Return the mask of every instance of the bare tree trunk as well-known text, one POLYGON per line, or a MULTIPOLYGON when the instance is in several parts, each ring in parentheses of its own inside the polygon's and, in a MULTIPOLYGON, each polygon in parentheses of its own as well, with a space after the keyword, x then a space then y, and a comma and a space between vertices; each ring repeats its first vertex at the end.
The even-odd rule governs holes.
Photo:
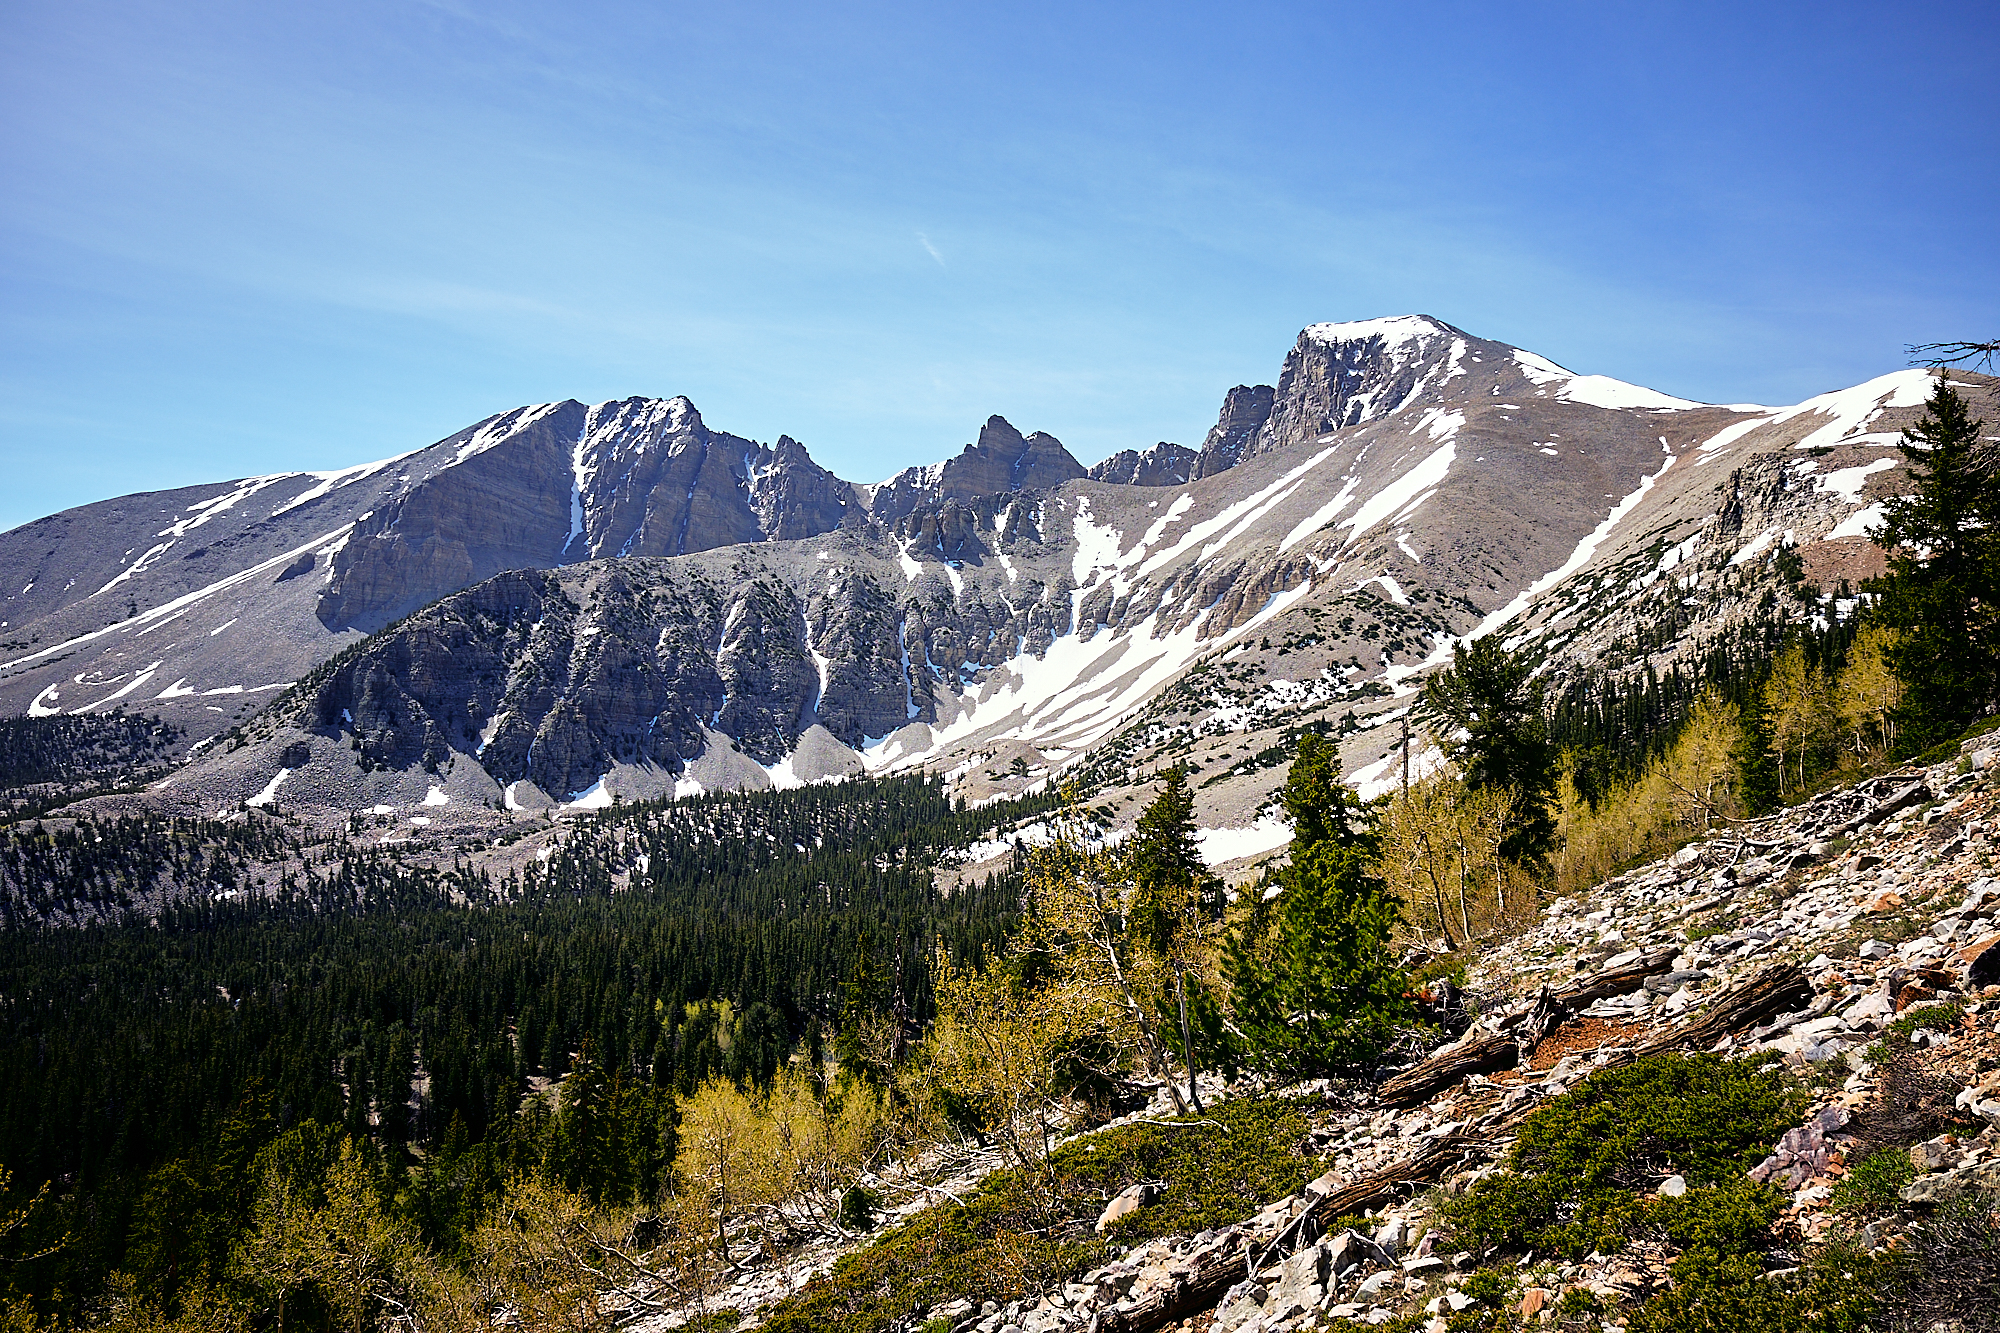
POLYGON ((1469 847, 1461 836, 1458 840, 1457 864, 1458 868, 1458 895, 1461 918, 1462 938, 1469 941, 1473 932, 1470 928, 1467 886, 1471 875, 1472 864, 1469 847))
POLYGON ((1183 1054, 1189 1081, 1189 1098, 1196 1114, 1203 1114, 1203 1108, 1199 1099, 1190 1025, 1184 980, 1181 968, 1177 964, 1175 970, 1175 982, 1179 1011, 1180 1026, 1183 1038, 1183 1054))
POLYGON ((1440 880, 1435 867, 1426 862, 1426 871, 1432 882, 1436 907, 1439 917, 1441 932, 1448 952, 1456 948, 1449 931, 1448 907, 1445 901, 1440 880))
MULTIPOLYGON (((1164 1058, 1163 1045, 1152 1023, 1147 1021, 1145 1011, 1126 976, 1116 941, 1104 927, 1104 933, 1096 934, 1095 944, 1102 951, 1123 1005, 1134 1024, 1143 1053, 1150 1066, 1165 1073, 1167 1088, 1178 1113, 1185 1113, 1188 1108, 1173 1079, 1171 1064, 1164 1058)), ((1111 916, 1110 905, 1104 901, 1101 886, 1093 886, 1094 911, 1099 922, 1108 922, 1111 916)))

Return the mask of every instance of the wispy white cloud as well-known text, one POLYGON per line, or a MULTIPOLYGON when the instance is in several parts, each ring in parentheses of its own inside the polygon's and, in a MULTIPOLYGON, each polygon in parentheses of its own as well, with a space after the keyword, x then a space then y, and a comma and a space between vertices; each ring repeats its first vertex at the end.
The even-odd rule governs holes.
POLYGON ((920 231, 916 233, 916 237, 922 247, 941 268, 946 267, 946 263, 938 249, 931 243, 924 232, 920 231))

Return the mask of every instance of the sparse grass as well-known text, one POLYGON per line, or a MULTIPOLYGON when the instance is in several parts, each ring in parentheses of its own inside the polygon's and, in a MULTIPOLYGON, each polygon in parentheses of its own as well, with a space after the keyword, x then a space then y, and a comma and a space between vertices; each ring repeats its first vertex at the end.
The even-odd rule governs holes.
POLYGON ((1920 1028, 1928 1028, 1941 1031, 1959 1026, 1965 1016, 1962 1002, 1955 1000, 1913 1007, 1887 1025, 1887 1032, 1907 1038, 1920 1028))
POLYGON ((1894 1330, 1959 1329, 1967 1333, 1991 1333, 2000 1327, 2000 1213, 1991 1199, 1965 1199, 1948 1206, 1915 1230, 1905 1258, 1893 1271, 1882 1301, 1885 1316, 1881 1326, 1894 1330))

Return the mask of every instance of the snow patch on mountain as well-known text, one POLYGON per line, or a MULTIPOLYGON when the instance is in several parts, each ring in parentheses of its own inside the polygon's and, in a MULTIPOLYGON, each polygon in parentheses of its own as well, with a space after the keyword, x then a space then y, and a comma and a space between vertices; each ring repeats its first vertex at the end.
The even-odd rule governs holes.
POLYGON ((300 556, 350 532, 353 525, 349 524, 315 538, 308 542, 194 591, 95 631, 76 636, 35 652, 0 664, 0 671, 42 659, 92 641, 139 626, 176 618, 192 605, 217 593, 244 583, 267 571, 284 565, 300 556))
POLYGON ((1458 421, 1448 427, 1446 442, 1409 471, 1365 501, 1353 517, 1343 521, 1337 526, 1350 528, 1349 544, 1357 541, 1381 522, 1395 515, 1424 491, 1435 488, 1445 477, 1455 457, 1455 444, 1449 437, 1464 420, 1463 414, 1451 413, 1458 421))
POLYGON ((155 661, 140 671, 134 678, 110 695, 72 711, 80 714, 123 698, 147 684, 157 673, 163 662, 155 661))
POLYGON ((452 459, 442 466, 446 468, 457 466, 486 451, 556 410, 562 404, 556 402, 525 406, 495 417, 477 427, 467 441, 460 445, 452 459))
POLYGON ((1163 568, 1196 544, 1249 515, 1259 517, 1280 499, 1301 478, 1335 452, 1332 447, 1324 448, 1259 491, 1223 509, 1213 517, 1195 524, 1174 544, 1149 557, 1138 567, 1137 574, 1143 577, 1163 568))
POLYGON ((1860 491, 1868 476, 1895 467, 1896 459, 1885 457, 1864 464, 1835 470, 1818 478, 1814 489, 1821 493, 1837 493, 1850 504, 1860 504, 1860 491))
POLYGON ((1827 533, 1826 540, 1848 537, 1865 537, 1872 538, 1885 519, 1885 505, 1879 501, 1856 511, 1827 533))
POLYGON ((1359 481, 1351 476, 1346 479, 1341 490, 1329 501, 1294 527, 1280 544, 1278 551, 1282 554, 1332 521, 1351 501, 1359 481))
POLYGON ((1229 861, 1273 851, 1289 843, 1293 835, 1292 826, 1275 816, 1266 815, 1247 828, 1196 828, 1195 840, 1204 864, 1214 867, 1229 861))
POLYGON ((261 808, 268 805, 275 800, 279 789, 293 771, 287 767, 281 767, 268 783, 257 795, 247 798, 244 803, 248 806, 261 808))
POLYGON ((1515 348, 1512 356, 1524 377, 1541 386, 1559 385, 1554 394, 1557 400, 1616 410, 1683 410, 1705 406, 1697 402, 1678 398, 1601 375, 1578 375, 1535 353, 1515 348))
POLYGON ((1694 401, 1678 398, 1602 375, 1576 375, 1556 394, 1559 400, 1610 409, 1670 410, 1674 411, 1698 408, 1706 405, 1694 401))
POLYGON ((310 502, 317 500, 337 489, 364 479, 412 455, 415 451, 408 451, 391 457, 334 471, 317 471, 295 474, 316 478, 318 482, 272 511, 270 517, 274 518, 310 502))
POLYGON ((1638 488, 1620 500, 1603 521, 1581 541, 1562 565, 1542 576, 1505 605, 1487 616, 1464 639, 1468 643, 1480 638, 1512 620, 1526 610, 1537 597, 1583 566, 1623 518, 1627 516, 1674 464, 1677 456, 1669 455, 1659 471, 1643 478, 1638 488))
POLYGON ((1385 351, 1393 351, 1414 342, 1424 341, 1449 331, 1445 327, 1426 316, 1395 316, 1356 321, 1319 323, 1307 327, 1303 332, 1306 337, 1321 344, 1334 345, 1380 339, 1385 351))
MULTIPOLYGON (((1073 522, 1075 549, 1072 561, 1072 578, 1079 585, 1093 584, 1100 570, 1116 570, 1129 561, 1120 559, 1119 552, 1124 534, 1114 526, 1097 524, 1093 519, 1089 496, 1079 496, 1073 522)), ((1142 540, 1133 558, 1141 553, 1144 545, 1142 540)))

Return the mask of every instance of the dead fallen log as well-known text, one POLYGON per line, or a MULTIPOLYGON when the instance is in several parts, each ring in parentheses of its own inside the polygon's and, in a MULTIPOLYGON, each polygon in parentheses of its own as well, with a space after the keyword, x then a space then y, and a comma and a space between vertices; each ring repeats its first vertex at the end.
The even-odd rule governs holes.
POLYGON ((1545 983, 1540 990, 1533 1005, 1509 1025, 1523 1059, 1531 1059, 1535 1051, 1568 1017, 1568 1009, 1556 1001, 1553 993, 1545 983))
POLYGON ((1422 1104, 1437 1092, 1455 1085, 1468 1075, 1512 1067, 1519 1062, 1520 1049, 1513 1035, 1503 1033, 1469 1036, 1434 1053, 1422 1062, 1384 1082, 1377 1090, 1376 1105, 1386 1108, 1407 1108, 1422 1104))
POLYGON ((1927 784, 1920 779, 1823 834, 1824 839, 1846 836, 1869 824, 1877 822, 1914 805, 1932 799, 1932 794, 1927 784))
POLYGON ((1303 1225, 1307 1218, 1321 1224, 1332 1219, 1357 1214, 1386 1203, 1402 1189, 1412 1184, 1429 1184, 1460 1159, 1473 1140, 1464 1135, 1446 1135, 1415 1154, 1358 1180, 1333 1188, 1313 1201, 1295 1225, 1303 1225))
POLYGON ((1411 1184, 1428 1184, 1461 1159, 1466 1147, 1475 1141, 1467 1135, 1451 1134, 1440 1138, 1417 1153, 1359 1179, 1337 1186, 1315 1182, 1307 1187, 1309 1204, 1277 1233, 1253 1258, 1248 1271, 1257 1272, 1281 1255, 1298 1248, 1293 1238, 1315 1239, 1332 1219, 1354 1215, 1388 1202, 1411 1184))
POLYGON ((1640 987, 1650 978, 1669 970, 1681 946, 1672 944, 1651 950, 1638 959, 1619 968, 1582 978, 1557 991, 1544 984, 1532 1005, 1506 1022, 1524 1061, 1531 1059, 1538 1046, 1575 1012, 1599 1000, 1623 994, 1640 987))
POLYGON ((1451 1134, 1384 1169, 1312 1197, 1308 1205, 1269 1242, 1260 1247, 1239 1232, 1185 1258, 1182 1270, 1129 1304, 1102 1312, 1094 1323, 1099 1333, 1146 1333, 1213 1308, 1231 1286, 1267 1266, 1296 1235, 1315 1236, 1330 1219, 1351 1215, 1387 1202, 1410 1184, 1430 1184, 1461 1159, 1470 1139, 1451 1134))
MULTIPOLYGON (((1725 1036, 1756 1026, 1777 1016, 1804 1008, 1812 1000, 1810 982, 1803 970, 1794 964, 1770 964, 1724 993, 1701 1017, 1662 1032, 1627 1048, 1619 1049, 1590 1073, 1618 1067, 1638 1059, 1689 1046, 1704 1051, 1725 1036)), ((1532 1100, 1496 1121, 1480 1123, 1481 1137, 1488 1141, 1508 1136, 1546 1103, 1532 1100)), ((1573 1052, 1582 1057, 1592 1052, 1573 1052)))
POLYGON ((1091 1323, 1096 1333, 1147 1333, 1214 1307, 1233 1284, 1243 1280, 1247 1271, 1245 1251, 1246 1239, 1239 1232, 1193 1253, 1169 1277, 1130 1302, 1100 1312, 1091 1323))
POLYGON ((1624 994, 1637 989, 1650 977, 1669 970, 1681 947, 1676 944, 1650 950, 1640 958, 1615 970, 1596 973, 1579 979, 1568 986, 1551 994, 1551 1002, 1572 1011, 1587 1007, 1598 1000, 1624 994))
POLYGON ((1700 1017, 1643 1040, 1632 1047, 1632 1060, 1688 1046, 1704 1050, 1728 1035, 1762 1024, 1780 1015, 1801 1010, 1811 1003, 1813 993, 1809 978, 1802 968, 1792 963, 1771 963, 1727 990, 1700 1017))

